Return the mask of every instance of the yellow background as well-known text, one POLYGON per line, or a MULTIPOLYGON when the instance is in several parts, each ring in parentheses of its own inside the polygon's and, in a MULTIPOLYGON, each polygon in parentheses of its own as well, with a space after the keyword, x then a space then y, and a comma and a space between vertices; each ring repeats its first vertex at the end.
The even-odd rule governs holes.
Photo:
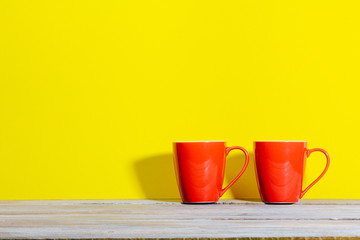
MULTIPOLYGON (((322 147, 329 152, 331 159, 330 169, 323 179, 306 194, 304 198, 360 198, 359 169, 359 106, 360 8, 359 1, 182 1, 154 0, 122 1, 0 1, 0 199, 75 199, 134 198, 163 199, 179 198, 172 162, 172 142, 179 140, 226 140, 229 146, 238 145, 247 148, 253 157, 253 140, 307 140, 309 148, 322 147)), ((223 198, 258 198, 252 158, 246 173, 223 198)), ((314 153, 307 163, 305 185, 309 184, 323 169, 326 159, 319 153, 314 153)), ((229 182, 244 163, 239 150, 229 155, 225 183, 229 182)))

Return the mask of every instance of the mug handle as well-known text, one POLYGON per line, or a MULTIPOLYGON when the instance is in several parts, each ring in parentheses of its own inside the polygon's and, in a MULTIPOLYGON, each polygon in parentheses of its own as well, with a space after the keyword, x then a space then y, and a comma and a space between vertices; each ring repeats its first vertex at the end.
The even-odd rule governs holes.
POLYGON ((326 157, 327 159, 327 163, 325 168, 319 177, 314 180, 306 189, 301 192, 300 197, 301 198, 303 197, 308 190, 322 178, 328 169, 329 168, 330 160, 328 153, 324 150, 319 148, 313 148, 315 149, 311 149, 307 150, 306 148, 306 157, 310 157, 309 156, 312 152, 319 151, 323 153, 326 157))
POLYGON ((238 175, 223 189, 220 192, 220 197, 236 182, 243 173, 248 165, 249 161, 249 157, 248 152, 243 148, 238 146, 235 146, 231 147, 226 147, 225 150, 225 156, 227 157, 231 150, 238 149, 244 152, 246 159, 245 158, 245 163, 242 169, 238 175))

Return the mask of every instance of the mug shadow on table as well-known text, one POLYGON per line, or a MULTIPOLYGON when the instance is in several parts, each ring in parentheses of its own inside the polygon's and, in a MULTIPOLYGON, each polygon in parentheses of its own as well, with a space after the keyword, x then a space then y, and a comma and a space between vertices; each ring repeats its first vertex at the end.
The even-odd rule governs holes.
MULTIPOLYGON (((235 199, 245 200, 250 201, 261 201, 260 196, 258 190, 256 176, 255 172, 254 157, 254 153, 249 151, 249 163, 245 171, 235 183, 228 191, 231 191, 235 199)), ((244 154, 240 152, 238 153, 232 153, 227 157, 226 164, 225 177, 224 186, 228 183, 234 179, 241 170, 245 162, 245 158, 244 154)))
POLYGON ((135 163, 135 168, 139 182, 143 191, 145 195, 146 199, 157 200, 166 200, 173 201, 180 200, 180 196, 177 185, 174 167, 172 154, 164 154, 160 155, 152 156, 146 158, 140 159, 135 163))

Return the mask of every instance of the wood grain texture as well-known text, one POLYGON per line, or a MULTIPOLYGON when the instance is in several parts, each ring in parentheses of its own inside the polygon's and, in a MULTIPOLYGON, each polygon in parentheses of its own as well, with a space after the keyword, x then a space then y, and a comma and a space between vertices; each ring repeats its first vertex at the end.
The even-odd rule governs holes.
POLYGON ((223 239, 311 239, 360 239, 360 200, 303 200, 299 203, 294 205, 266 205, 260 202, 233 200, 224 200, 216 204, 200 205, 185 205, 175 201, 131 200, 49 200, 45 201, 0 201, 0 239, 92 239, 96 238, 107 239, 223 239))

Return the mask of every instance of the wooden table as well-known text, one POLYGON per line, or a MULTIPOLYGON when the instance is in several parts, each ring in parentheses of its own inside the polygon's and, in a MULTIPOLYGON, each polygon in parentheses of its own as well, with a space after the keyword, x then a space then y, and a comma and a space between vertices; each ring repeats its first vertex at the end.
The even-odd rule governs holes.
POLYGON ((223 200, 216 204, 200 205, 187 205, 172 201, 134 200, 51 200, 47 201, 0 201, 0 239, 91 239, 95 238, 110 239, 172 239, 176 238, 199 239, 222 239, 226 238, 239 239, 251 239, 255 238, 276 239, 286 237, 297 239, 306 239, 316 238, 329 239, 360 239, 360 200, 304 200, 294 205, 266 205, 260 202, 233 200, 223 200))

